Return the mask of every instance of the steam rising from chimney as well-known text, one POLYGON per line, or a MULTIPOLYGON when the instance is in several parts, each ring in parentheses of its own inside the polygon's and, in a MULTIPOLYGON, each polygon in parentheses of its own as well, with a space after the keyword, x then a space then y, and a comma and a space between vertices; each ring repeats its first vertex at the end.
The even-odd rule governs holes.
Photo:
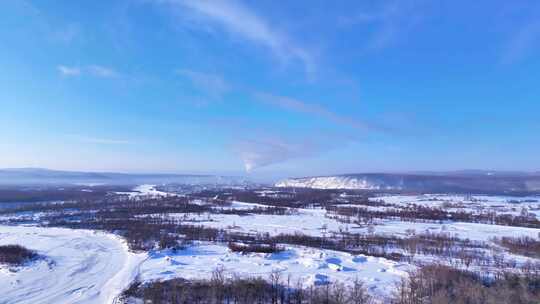
POLYGON ((286 142, 280 139, 267 139, 256 141, 252 140, 244 141, 238 144, 237 148, 241 158, 243 161, 246 172, 250 172, 255 169, 266 166, 282 162, 294 158, 306 156, 312 153, 312 151, 317 149, 306 143, 294 143, 286 142))

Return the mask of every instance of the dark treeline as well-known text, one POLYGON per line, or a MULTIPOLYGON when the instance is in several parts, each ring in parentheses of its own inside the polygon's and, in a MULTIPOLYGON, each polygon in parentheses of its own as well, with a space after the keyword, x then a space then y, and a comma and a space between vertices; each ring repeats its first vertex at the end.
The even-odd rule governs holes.
POLYGON ((411 273, 408 279, 402 281, 397 290, 395 297, 390 303, 399 304, 422 304, 426 303, 433 304, 533 304, 540 303, 540 272, 522 269, 518 272, 501 272, 493 277, 440 265, 430 265, 421 268, 417 271, 411 273))
POLYGON ((249 253, 275 253, 284 251, 286 249, 283 247, 271 242, 267 244, 260 244, 254 243, 248 244, 233 242, 228 242, 228 248, 233 252, 239 252, 244 254, 249 253))
POLYGON ((540 241, 530 237, 525 236, 521 237, 507 237, 497 238, 493 239, 494 242, 506 248, 511 252, 517 254, 535 258, 540 258, 540 241))
POLYGON ((387 203, 383 200, 371 200, 366 197, 365 198, 359 199, 335 199, 332 203, 331 205, 347 204, 360 206, 375 207, 397 207, 398 205, 387 203))
POLYGON ((78 200, 87 199, 100 199, 105 197, 110 193, 114 191, 128 191, 129 187, 123 186, 98 186, 90 187, 80 186, 67 185, 63 186, 29 186, 25 187, 21 186, 14 186, 10 187, 6 186, 0 187, 0 202, 37 202, 78 200))
POLYGON ((294 208, 281 207, 273 206, 269 206, 267 207, 255 207, 247 209, 213 209, 213 213, 227 214, 246 215, 258 214, 281 215, 293 215, 298 214, 298 210, 294 208))
POLYGON ((110 197, 94 200, 89 200, 85 199, 74 201, 70 201, 57 204, 49 204, 25 206, 15 209, 0 211, 0 213, 41 212, 57 213, 68 212, 92 213, 102 217, 131 217, 139 215, 165 215, 171 213, 192 213, 199 214, 204 213, 248 215, 253 214, 265 214, 282 215, 295 214, 297 210, 288 208, 272 206, 266 207, 257 207, 246 209, 238 209, 226 208, 232 205, 228 202, 211 199, 195 203, 191 197, 174 196, 155 198, 132 199, 122 196, 110 196, 110 197))
POLYGON ((312 206, 321 206, 333 201, 340 192, 336 190, 301 189, 278 189, 280 190, 273 189, 272 193, 262 194, 261 191, 253 190, 236 190, 233 189, 225 191, 203 191, 193 195, 194 197, 213 198, 229 201, 234 200, 244 202, 261 204, 270 206, 296 208, 302 208, 312 206))
POLYGON ((440 208, 417 205, 399 206, 399 208, 389 208, 382 210, 369 210, 369 208, 336 206, 331 205, 326 207, 329 212, 352 219, 360 224, 367 224, 371 223, 376 219, 398 219, 402 221, 418 222, 427 221, 434 222, 455 221, 499 225, 534 228, 540 228, 540 222, 535 216, 525 215, 498 214, 494 211, 477 214, 465 211, 449 212, 440 208))
POLYGON ((184 197, 166 197, 155 199, 149 199, 133 200, 123 196, 112 196, 94 200, 90 199, 83 199, 75 201, 70 201, 59 204, 52 204, 22 207, 18 209, 5 211, 4 213, 24 212, 28 211, 37 212, 52 212, 75 211, 87 212, 89 211, 106 212, 110 213, 115 212, 120 212, 129 216, 139 214, 155 214, 176 212, 181 213, 185 213, 189 212, 198 213, 207 212, 212 210, 211 205, 192 204, 188 198, 184 197))

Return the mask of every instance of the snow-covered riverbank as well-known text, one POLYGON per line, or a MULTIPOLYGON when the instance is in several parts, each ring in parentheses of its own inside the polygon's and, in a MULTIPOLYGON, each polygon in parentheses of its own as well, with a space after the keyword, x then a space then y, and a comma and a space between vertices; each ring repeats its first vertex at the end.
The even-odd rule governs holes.
POLYGON ((121 238, 111 234, 81 230, 16 226, 0 226, 0 245, 13 244, 18 244, 34 250, 47 258, 18 269, 14 272, 5 266, 0 266, 0 287, 1 303, 5 304, 18 303, 53 303, 57 304, 68 303, 112 303, 122 290, 127 287, 137 274, 140 263, 145 259, 146 254, 137 254, 129 252, 126 244, 121 238))

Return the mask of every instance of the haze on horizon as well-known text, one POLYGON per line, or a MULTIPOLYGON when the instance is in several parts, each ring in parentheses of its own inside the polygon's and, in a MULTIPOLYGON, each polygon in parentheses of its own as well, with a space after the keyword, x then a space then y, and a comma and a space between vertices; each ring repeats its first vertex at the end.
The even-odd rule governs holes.
POLYGON ((236 173, 248 170, 253 175, 316 175, 363 172, 443 171, 469 169, 539 171, 540 97, 540 2, 534 1, 382 1, 300 1, 288 2, 227 0, 59 1, 8 0, 0 2, 0 84, 0 168, 42 167, 61 170, 139 172, 236 173))

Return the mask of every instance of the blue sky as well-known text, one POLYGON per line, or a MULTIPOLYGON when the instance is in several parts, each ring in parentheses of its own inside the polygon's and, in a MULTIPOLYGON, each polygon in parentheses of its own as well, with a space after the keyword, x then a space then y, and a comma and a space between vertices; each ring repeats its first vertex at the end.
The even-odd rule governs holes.
POLYGON ((246 1, 166 0, 98 1, 51 1, 9 0, 0 2, 0 167, 40 167, 74 170, 142 172, 239 173, 247 169, 256 176, 326 174, 355 172, 469 169, 540 170, 540 100, 540 1, 246 1))

